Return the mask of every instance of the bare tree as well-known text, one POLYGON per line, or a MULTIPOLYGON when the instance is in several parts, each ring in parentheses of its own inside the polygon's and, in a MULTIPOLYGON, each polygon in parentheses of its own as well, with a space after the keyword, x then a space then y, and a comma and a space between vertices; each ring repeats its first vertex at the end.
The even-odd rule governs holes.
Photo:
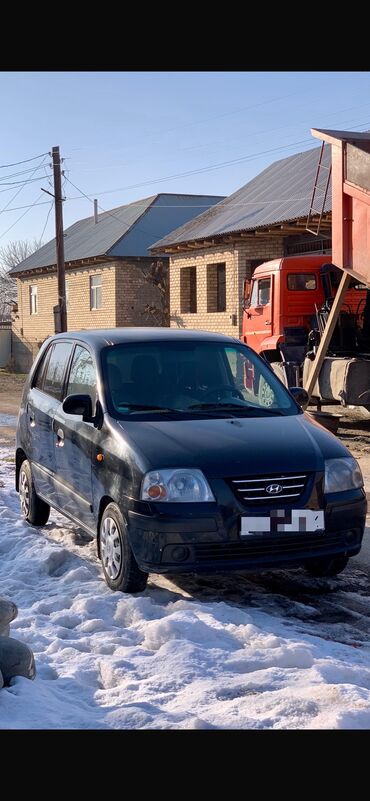
POLYGON ((157 291, 153 293, 153 303, 146 303, 142 314, 153 317, 157 325, 165 327, 169 325, 170 316, 169 307, 169 268, 162 260, 158 260, 151 263, 150 267, 141 269, 144 280, 153 286, 157 291))
POLYGON ((0 273, 3 274, 18 264, 41 247, 43 241, 35 239, 33 240, 15 240, 0 248, 0 273))
POLYGON ((16 301, 17 297, 16 282, 9 274, 9 270, 17 265, 26 258, 41 247, 42 243, 41 240, 33 239, 35 240, 15 240, 0 248, 0 320, 10 320, 12 304, 16 301))

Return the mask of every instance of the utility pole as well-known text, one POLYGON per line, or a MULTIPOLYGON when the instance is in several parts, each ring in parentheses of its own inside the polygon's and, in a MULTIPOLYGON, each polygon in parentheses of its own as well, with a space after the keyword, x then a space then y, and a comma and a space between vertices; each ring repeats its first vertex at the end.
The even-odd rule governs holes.
POLYGON ((65 279, 64 244, 63 219, 61 180, 61 167, 60 152, 59 147, 52 147, 52 153, 54 180, 55 214, 56 246, 57 266, 58 288, 58 299, 60 318, 60 331, 63 332, 67 331, 67 317, 66 302, 65 279))

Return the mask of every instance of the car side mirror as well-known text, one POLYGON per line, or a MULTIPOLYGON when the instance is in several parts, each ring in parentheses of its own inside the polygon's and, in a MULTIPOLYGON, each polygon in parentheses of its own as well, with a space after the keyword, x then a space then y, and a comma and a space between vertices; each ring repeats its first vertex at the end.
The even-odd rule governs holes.
POLYGON ((83 421, 88 422, 93 422, 94 420, 92 413, 92 401, 90 396, 86 394, 73 394, 66 397, 62 405, 63 410, 66 414, 70 414, 82 416, 83 421))
POLYGON ((294 399, 302 409, 306 409, 308 405, 309 401, 309 396, 307 392, 304 388, 300 387, 290 387, 289 390, 290 394, 292 395, 294 399))

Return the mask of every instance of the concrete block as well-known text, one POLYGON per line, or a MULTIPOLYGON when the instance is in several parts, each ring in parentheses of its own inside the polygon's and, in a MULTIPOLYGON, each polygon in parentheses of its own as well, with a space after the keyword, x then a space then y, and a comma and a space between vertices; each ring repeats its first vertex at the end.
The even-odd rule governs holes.
POLYGON ((16 676, 23 676, 29 679, 34 679, 36 674, 35 660, 31 649, 25 644, 9 637, 4 637, 0 636, 0 671, 5 685, 8 685, 11 679, 16 676))

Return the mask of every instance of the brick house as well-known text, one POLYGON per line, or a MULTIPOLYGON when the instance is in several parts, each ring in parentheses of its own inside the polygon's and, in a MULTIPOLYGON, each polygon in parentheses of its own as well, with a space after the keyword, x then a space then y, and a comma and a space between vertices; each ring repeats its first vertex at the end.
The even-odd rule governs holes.
MULTIPOLYGON (((66 276, 67 316, 68 329, 95 328, 156 324, 152 316, 145 313, 146 304, 155 305, 157 289, 144 279, 142 269, 152 265, 153 259, 148 248, 157 239, 223 199, 219 196, 183 195, 161 193, 79 221, 65 230, 64 239, 66 276)), ((14 368, 21 371, 28 370, 43 340, 57 330, 54 309, 58 303, 55 238, 9 271, 17 279, 18 309, 12 324, 12 360, 14 368)), ((168 266, 168 258, 164 256, 163 260, 168 266)))
MULTIPOLYGON (((320 148, 314 149, 277 161, 233 194, 155 243, 150 249, 153 254, 166 253, 170 260, 170 308, 171 326, 199 328, 240 337, 242 330, 242 305, 244 278, 250 278, 256 266, 268 260, 286 255, 309 252, 324 253, 331 250, 331 194, 329 190, 323 214, 319 237, 307 232, 305 227, 316 174, 320 148)), ((324 165, 330 165, 330 152, 324 154, 324 165)))

